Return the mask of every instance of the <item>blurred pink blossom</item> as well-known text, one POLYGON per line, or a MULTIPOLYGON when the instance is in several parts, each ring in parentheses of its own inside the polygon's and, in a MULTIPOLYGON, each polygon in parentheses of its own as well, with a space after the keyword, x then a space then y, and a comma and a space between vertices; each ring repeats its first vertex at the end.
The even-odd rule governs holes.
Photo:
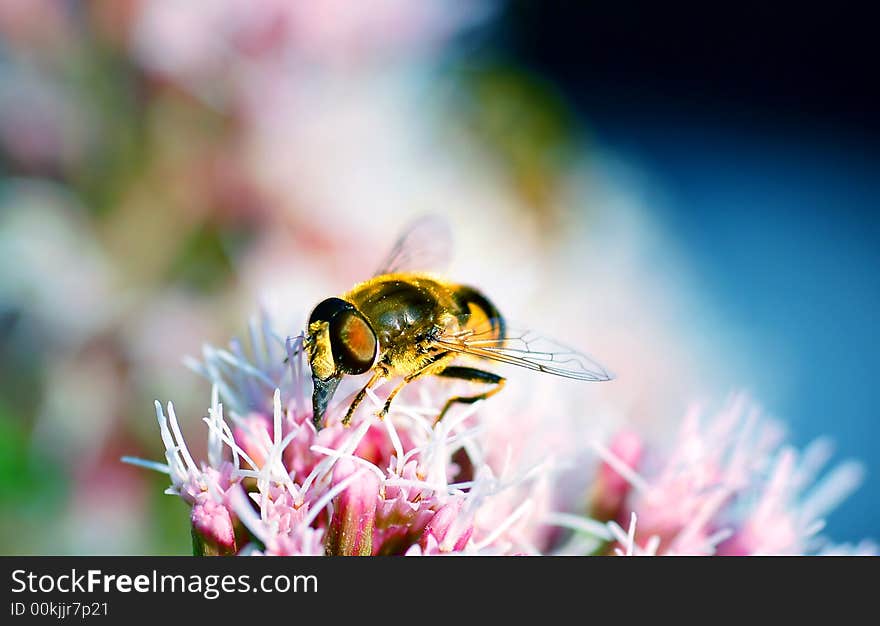
MULTIPOLYGON (((631 524, 632 541, 637 550, 669 555, 775 555, 816 553, 830 544, 818 535, 824 525, 823 518, 861 483, 862 468, 857 462, 845 461, 814 483, 831 453, 828 442, 821 439, 801 453, 780 444, 783 432, 778 424, 762 418, 758 409, 742 396, 734 398, 724 409, 707 419, 695 408, 686 415, 672 444, 663 450, 648 445, 632 432, 620 433, 608 447, 596 442, 595 448, 603 459, 593 498, 593 507, 612 519, 608 526, 617 532, 625 521, 631 524)), ((618 544, 622 544, 619 531, 612 537, 618 544)))
POLYGON ((230 67, 240 67, 248 63, 289 69, 315 64, 344 69, 367 65, 396 62, 432 50, 465 26, 486 18, 493 3, 431 0, 415 3, 404 0, 328 0, 320 3, 303 0, 261 0, 254 2, 239 0, 212 0, 196 5, 165 0, 144 3, 137 20, 132 43, 135 56, 149 68, 167 74, 192 85, 227 74, 230 67))

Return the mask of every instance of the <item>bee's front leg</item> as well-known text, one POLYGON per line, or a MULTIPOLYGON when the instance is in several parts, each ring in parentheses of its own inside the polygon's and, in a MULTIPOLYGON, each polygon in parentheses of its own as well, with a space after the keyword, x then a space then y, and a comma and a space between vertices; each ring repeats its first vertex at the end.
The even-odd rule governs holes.
POLYGON ((341 422, 344 427, 348 427, 350 424, 355 411, 366 396, 367 391, 386 375, 384 369, 376 368, 373 374, 364 387, 357 393, 347 411, 341 422))
POLYGON ((455 357, 450 353, 444 352, 439 354, 428 363, 416 371, 409 374, 390 392, 382 409, 374 413, 382 420, 389 412, 392 402, 398 393, 408 384, 420 377, 427 374, 434 373, 439 369, 443 369, 443 363, 447 362, 455 357))
POLYGON ((452 366, 445 368, 435 375, 483 384, 491 384, 496 385, 484 393, 472 396, 454 396, 448 399, 435 420, 435 424, 441 420, 454 403, 471 404, 488 398, 498 393, 505 385, 506 379, 490 372, 468 367, 452 366))

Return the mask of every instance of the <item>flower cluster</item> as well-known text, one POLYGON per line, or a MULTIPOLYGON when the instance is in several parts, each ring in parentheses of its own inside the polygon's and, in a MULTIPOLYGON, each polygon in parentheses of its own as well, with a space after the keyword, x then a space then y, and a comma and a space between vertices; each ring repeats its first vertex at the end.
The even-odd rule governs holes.
POLYGON ((816 480, 832 455, 830 442, 820 438, 801 453, 782 443, 784 433, 778 424, 761 418, 758 410, 742 396, 734 397, 725 408, 707 420, 696 407, 686 415, 672 444, 665 451, 649 450, 637 434, 627 430, 614 436, 608 446, 594 441, 593 447, 602 460, 591 501, 593 517, 608 520, 609 540, 616 542, 615 550, 635 554, 694 555, 736 555, 859 554, 876 552, 876 546, 867 540, 856 546, 834 545, 820 535, 826 515, 861 483, 863 469, 854 461, 844 462, 816 480), (629 520, 628 533, 619 525, 629 520))
MULTIPOLYGON (((507 404, 470 405, 434 424, 434 417, 450 391, 429 380, 410 385, 383 419, 375 414, 383 406, 382 390, 371 392, 348 428, 339 423, 351 397, 330 408, 321 431, 313 425, 302 336, 282 341, 265 318, 250 325, 253 354, 250 359, 237 341, 227 350, 205 347, 203 360, 190 365, 212 382, 212 401, 204 421, 208 429, 207 462, 196 463, 186 445, 172 404, 155 406, 166 455, 165 464, 125 459, 170 474, 169 492, 190 503, 194 553, 206 555, 258 554, 275 555, 614 554, 620 555, 874 553, 873 543, 836 547, 819 537, 823 516, 860 482, 860 466, 843 463, 814 486, 813 481, 830 454, 827 441, 819 441, 801 454, 780 445, 780 432, 741 397, 709 421, 695 411, 685 418, 678 437, 667 450, 651 446, 633 431, 619 431, 606 442, 592 439, 593 467, 574 467, 578 473, 591 476, 589 497, 564 499, 559 484, 572 466, 546 453, 542 461, 528 466, 521 441, 516 442, 516 414, 499 416, 509 438, 492 431, 493 411, 510 410, 507 404)), ((526 417, 537 423, 545 416, 531 414, 526 417)))
POLYGON ((485 455, 474 408, 450 415, 435 426, 433 422, 440 406, 430 401, 429 385, 419 385, 408 395, 402 394, 384 420, 374 414, 384 401, 373 393, 348 428, 339 423, 347 405, 344 400, 328 412, 326 426, 319 431, 313 425, 302 352, 302 337, 282 342, 265 323, 253 325, 254 358, 250 362, 236 341, 228 351, 206 347, 203 361, 191 365, 213 382, 212 402, 205 421, 208 428, 208 462, 196 463, 184 441, 173 405, 155 407, 166 452, 166 464, 125 459, 169 474, 172 484, 167 493, 178 495, 191 505, 194 548, 196 554, 366 555, 474 553, 534 553, 523 527, 541 525, 534 514, 543 476, 536 472, 517 474, 512 465, 502 469, 506 474, 497 473, 485 455))

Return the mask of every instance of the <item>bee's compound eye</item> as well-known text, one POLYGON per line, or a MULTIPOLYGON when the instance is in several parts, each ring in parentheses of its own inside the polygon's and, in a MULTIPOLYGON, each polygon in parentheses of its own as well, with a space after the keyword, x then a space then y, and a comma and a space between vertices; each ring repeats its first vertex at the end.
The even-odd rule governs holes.
POLYGON ((338 313, 354 309, 353 305, 339 298, 333 297, 324 300, 315 307, 310 316, 309 325, 315 322, 330 322, 338 313))
POLYGON ((330 336, 334 360, 339 368, 349 374, 360 374, 370 369, 374 363, 377 351, 377 339, 371 327, 359 312, 355 310, 346 310, 335 316, 331 323, 330 336))

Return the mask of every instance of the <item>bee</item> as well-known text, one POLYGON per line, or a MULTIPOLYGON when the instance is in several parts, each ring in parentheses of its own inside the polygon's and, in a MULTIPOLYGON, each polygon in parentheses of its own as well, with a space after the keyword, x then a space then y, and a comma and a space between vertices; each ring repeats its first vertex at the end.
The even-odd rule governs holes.
POLYGON ((453 243, 447 222, 431 215, 418 220, 405 230, 373 277, 357 285, 341 296, 326 298, 312 310, 304 343, 313 379, 313 420, 319 430, 329 403, 343 377, 370 373, 369 379, 350 404, 341 424, 347 426, 369 390, 384 380, 400 378, 377 415, 384 418, 398 393, 407 385, 420 378, 432 376, 466 381, 489 388, 473 395, 449 397, 434 420, 436 425, 455 403, 472 403, 495 396, 505 386, 505 378, 489 371, 458 363, 465 358, 482 363, 495 361, 572 379, 597 382, 611 380, 613 375, 589 357, 537 333, 510 329, 501 313, 485 295, 473 287, 444 280, 432 272, 448 262, 453 243))

